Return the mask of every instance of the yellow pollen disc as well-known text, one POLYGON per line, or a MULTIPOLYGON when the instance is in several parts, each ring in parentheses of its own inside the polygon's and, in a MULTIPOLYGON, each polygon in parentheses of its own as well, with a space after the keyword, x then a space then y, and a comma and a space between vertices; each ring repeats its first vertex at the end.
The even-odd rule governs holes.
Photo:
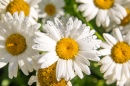
POLYGON ((114 3, 114 0, 94 0, 94 4, 97 5, 95 6, 101 9, 108 9, 112 7, 114 3))
POLYGON ((37 75, 39 84, 41 85, 39 86, 67 86, 67 82, 63 79, 62 79, 58 82, 56 78, 56 63, 54 63, 54 64, 48 67, 49 68, 39 69, 37 75))
POLYGON ((26 45, 26 41, 24 37, 19 34, 13 34, 9 36, 6 41, 6 48, 9 53, 15 56, 16 55, 18 55, 24 52, 27 46, 26 45))
POLYGON ((61 40, 57 42, 56 49, 57 55, 62 59, 69 60, 67 59, 72 59, 76 56, 74 55, 77 55, 78 51, 78 46, 77 42, 70 38, 65 38, 61 39, 61 40))
POLYGON ((56 9, 54 5, 52 4, 48 4, 47 6, 46 4, 45 11, 49 16, 53 16, 56 12, 56 9))
POLYGON ((130 23, 130 9, 127 9, 126 7, 127 15, 127 16, 122 20, 120 25, 123 26, 124 26, 130 23))
POLYGON ((112 58, 116 63, 120 63, 121 64, 127 62, 129 59, 130 61, 130 47, 127 43, 123 42, 118 42, 117 44, 113 46, 111 53, 112 58))
POLYGON ((21 13, 19 12, 22 11, 25 13, 25 16, 28 16, 30 11, 30 7, 28 3, 23 0, 15 0, 11 1, 8 5, 7 4, 6 11, 11 13, 12 14, 15 12, 21 13))

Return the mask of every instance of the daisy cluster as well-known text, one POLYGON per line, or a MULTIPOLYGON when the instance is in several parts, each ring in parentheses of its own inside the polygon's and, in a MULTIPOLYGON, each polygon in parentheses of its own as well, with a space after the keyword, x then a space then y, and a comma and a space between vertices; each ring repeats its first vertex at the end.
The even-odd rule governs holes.
POLYGON ((91 65, 96 62, 100 71, 103 75, 102 77, 106 82, 108 84, 116 83, 117 86, 130 86, 130 24, 130 0, 0 0, 0 68, 3 69, 7 64, 8 68, 8 76, 10 79, 17 78, 19 68, 23 73, 24 75, 28 75, 32 72, 35 72, 35 75, 31 76, 28 82, 28 85, 32 85, 35 81, 37 86, 72 86, 71 80, 77 76, 81 79, 83 79, 85 74, 89 75, 94 72, 91 69, 91 65))

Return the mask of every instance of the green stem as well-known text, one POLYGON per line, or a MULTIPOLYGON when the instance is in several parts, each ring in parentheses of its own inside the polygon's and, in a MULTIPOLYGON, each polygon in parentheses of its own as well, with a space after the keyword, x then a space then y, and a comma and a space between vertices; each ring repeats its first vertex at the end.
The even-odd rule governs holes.
MULTIPOLYGON (((74 11, 79 19, 83 21, 82 22, 86 23, 89 27, 90 25, 90 28, 95 30, 92 25, 88 22, 86 22, 86 21, 80 14, 77 10, 77 6, 76 2, 73 6, 74 11)), ((103 37, 97 32, 95 32, 96 36, 101 40, 104 41, 103 37)))

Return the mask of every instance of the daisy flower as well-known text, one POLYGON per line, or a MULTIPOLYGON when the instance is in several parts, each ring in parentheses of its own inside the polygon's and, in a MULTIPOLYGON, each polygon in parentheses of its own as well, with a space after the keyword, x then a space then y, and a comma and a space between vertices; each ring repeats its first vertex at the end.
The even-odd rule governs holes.
POLYGON ((130 5, 129 7, 130 1, 126 0, 128 1, 123 1, 121 2, 124 7, 125 7, 127 14, 127 16, 123 18, 122 19, 120 24, 116 24, 113 22, 111 22, 110 26, 107 28, 106 29, 107 32, 111 31, 113 28, 120 28, 120 29, 122 33, 123 34, 127 34, 130 29, 129 30, 130 24, 130 5))
POLYGON ((104 73, 104 78, 107 79, 107 84, 110 84, 116 81, 118 82, 117 84, 118 86, 118 84, 123 77, 124 80, 130 78, 130 51, 130 32, 124 37, 122 37, 122 35, 119 29, 117 28, 116 27, 113 31, 113 36, 107 33, 105 33, 103 34, 104 38, 107 41, 103 43, 101 43, 101 47, 104 49, 99 50, 98 53, 103 56, 104 56, 99 63, 102 65, 100 69, 101 72, 104 73))
POLYGON ((41 0, 0 0, 0 14, 5 14, 6 12, 10 12, 12 15, 15 11, 16 12, 20 13, 20 11, 23 11, 25 15, 26 16, 30 16, 29 21, 30 19, 30 22, 34 24, 35 23, 37 22, 35 20, 39 19, 38 18, 38 13, 37 13, 35 8, 36 6, 41 0))
POLYGON ((112 20, 118 24, 120 24, 122 18, 124 18, 127 14, 125 8, 120 5, 121 0, 77 0, 75 1, 83 4, 79 5, 78 10, 82 12, 83 12, 83 16, 86 17, 86 20, 89 21, 95 18, 96 18, 96 23, 99 28, 102 24, 103 27, 108 27, 111 21, 112 20))
POLYGON ((43 0, 38 4, 39 8, 38 10, 39 16, 40 18, 44 18, 44 20, 50 19, 51 21, 55 16, 58 17, 59 17, 64 14, 63 8, 65 4, 64 0, 43 0))
POLYGON ((33 71, 32 60, 32 56, 37 55, 38 53, 36 50, 32 49, 32 44, 34 43, 32 39, 33 39, 34 35, 34 31, 36 31, 40 26, 40 24, 36 24, 32 25, 28 23, 28 18, 24 17, 24 13, 22 12, 19 13, 19 16, 17 12, 14 13, 13 16, 8 12, 7 11, 6 16, 5 14, 0 22, 0 68, 2 68, 9 63, 9 68, 8 66, 9 74, 9 78, 17 77, 18 65, 19 67, 25 75, 28 75, 28 71, 31 72, 33 71))
POLYGON ((66 81, 71 80, 75 75, 75 74, 79 76, 81 78, 83 78, 83 74, 82 71, 87 74, 89 75, 90 74, 90 70, 88 66, 90 65, 90 64, 89 60, 98 61, 100 60, 96 52, 98 51, 96 50, 99 46, 98 45, 102 42, 99 40, 95 38, 98 38, 94 35, 95 31, 94 30, 90 30, 90 27, 83 24, 82 23, 80 20, 76 19, 73 22, 72 18, 69 18, 68 22, 66 24, 62 24, 62 23, 59 19, 55 18, 55 23, 51 22, 52 21, 47 21, 47 24, 45 24, 44 29, 46 29, 47 33, 41 33, 40 31, 36 32, 35 31, 36 37, 34 40, 35 43, 32 48, 38 50, 47 52, 35 58, 41 65, 42 63, 41 68, 46 68, 53 64, 53 63, 57 62, 56 67, 56 77, 58 81, 62 79, 60 78, 65 78, 66 81), (67 26, 64 26, 65 25, 67 26))
POLYGON ((36 86, 72 86, 71 82, 69 80, 68 82, 63 79, 59 81, 57 81, 56 76, 56 72, 55 74, 56 70, 56 63, 53 64, 47 68, 45 68, 37 70, 36 76, 31 76, 31 77, 28 83, 30 85, 32 85, 33 82, 36 82, 36 86))

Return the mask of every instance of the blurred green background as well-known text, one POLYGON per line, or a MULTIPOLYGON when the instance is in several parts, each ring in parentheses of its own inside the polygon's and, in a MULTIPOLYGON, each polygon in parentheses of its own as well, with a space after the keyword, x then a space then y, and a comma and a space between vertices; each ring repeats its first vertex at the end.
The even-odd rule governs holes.
MULTIPOLYGON (((100 66, 98 66, 96 62, 89 61, 91 62, 90 71, 91 69, 91 75, 85 75, 84 73, 84 77, 85 78, 81 79, 78 77, 76 77, 72 80, 71 81, 73 85, 74 86, 116 86, 116 84, 114 83, 110 85, 108 85, 106 84, 104 79, 103 78, 103 74, 100 73, 100 66)), ((27 84, 29 79, 31 75, 35 75, 35 71, 28 76, 26 76, 20 71, 22 70, 19 70, 17 78, 9 79, 8 76, 8 66, 7 64, 4 68, 0 69, 0 86, 28 86, 28 84, 27 84)), ((83 23, 87 23, 86 24, 91 26, 91 29, 95 29, 98 32, 95 34, 99 36, 97 37, 103 40, 102 35, 102 34, 104 31, 102 27, 97 27, 95 23, 95 20, 89 21, 91 22, 86 22, 84 18, 82 17, 81 13, 77 11, 77 7, 79 4, 74 1, 76 0, 65 0, 66 6, 64 8, 66 14, 70 14, 72 16, 79 18, 81 20, 82 20, 83 23)), ((36 86, 35 82, 32 86, 36 86)))

